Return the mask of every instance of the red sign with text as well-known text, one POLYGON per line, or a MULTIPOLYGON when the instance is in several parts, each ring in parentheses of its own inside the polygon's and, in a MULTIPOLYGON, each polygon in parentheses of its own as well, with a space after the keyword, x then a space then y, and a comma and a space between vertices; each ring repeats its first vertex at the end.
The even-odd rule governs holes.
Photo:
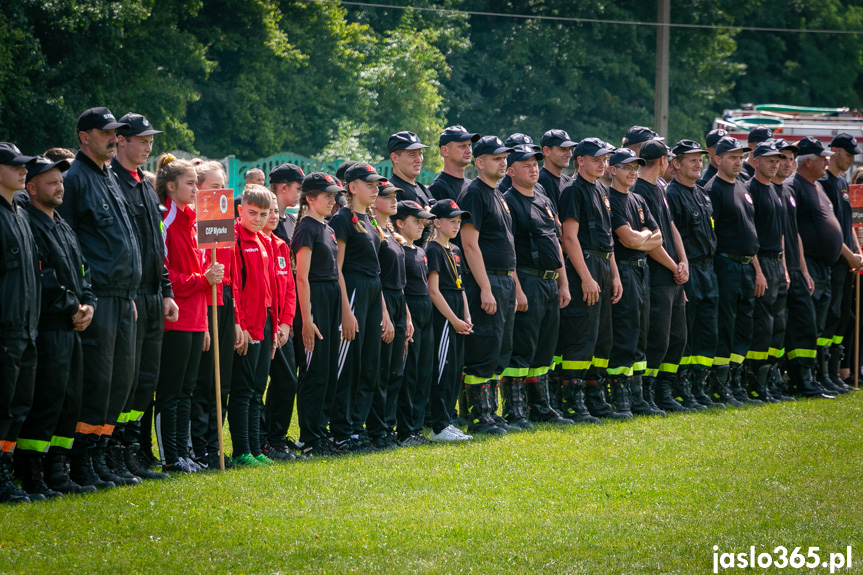
POLYGON ((196 212, 198 231, 198 247, 201 249, 218 248, 232 245, 235 241, 233 210, 233 190, 198 190, 196 198, 196 212))

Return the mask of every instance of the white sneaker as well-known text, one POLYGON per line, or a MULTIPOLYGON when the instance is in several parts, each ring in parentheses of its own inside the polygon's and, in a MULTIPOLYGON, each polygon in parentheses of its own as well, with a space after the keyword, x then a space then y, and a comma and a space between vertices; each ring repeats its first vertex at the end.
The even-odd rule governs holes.
POLYGON ((467 434, 463 432, 460 428, 456 427, 453 425, 449 425, 448 428, 449 429, 455 434, 459 436, 464 440, 468 440, 473 439, 473 436, 467 434))
POLYGON ((465 435, 451 425, 442 430, 441 432, 437 434, 433 433, 430 438, 435 441, 463 441, 469 439, 470 437, 465 435))

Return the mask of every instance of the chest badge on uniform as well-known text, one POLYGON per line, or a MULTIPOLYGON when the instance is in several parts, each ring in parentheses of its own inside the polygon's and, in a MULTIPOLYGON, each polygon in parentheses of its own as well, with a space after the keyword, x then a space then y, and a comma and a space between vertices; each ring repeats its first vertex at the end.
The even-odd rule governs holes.
POLYGON ((753 204, 753 200, 751 196, 747 191, 744 195, 745 200, 751 205, 753 204))
POLYGON ((550 208, 547 204, 545 207, 545 209, 550 219, 554 219, 554 217, 550 208))
POLYGON ((605 196, 603 197, 605 208, 606 206, 607 211, 609 211, 611 210, 610 206, 610 202, 607 196, 605 196))
POLYGON ((641 223, 644 224, 645 220, 644 213, 642 208, 638 208, 638 212, 639 218, 641 223))
POLYGON ((792 196, 789 197, 789 203, 792 205, 790 206, 796 207, 796 201, 794 197, 792 196))
POLYGON ((849 202, 850 202, 850 198, 849 195, 848 190, 843 190, 842 195, 844 201, 849 202))
POLYGON ((337 241, 336 237, 334 233, 331 233, 331 236, 334 243, 338 242, 337 241))
POLYGON ((503 198, 500 198, 500 200, 507 213, 510 213, 510 211, 508 206, 506 202, 503 198))
POLYGON ((281 269, 284 269, 286 266, 286 261, 284 257, 280 256, 279 258, 278 256, 278 264, 281 269))

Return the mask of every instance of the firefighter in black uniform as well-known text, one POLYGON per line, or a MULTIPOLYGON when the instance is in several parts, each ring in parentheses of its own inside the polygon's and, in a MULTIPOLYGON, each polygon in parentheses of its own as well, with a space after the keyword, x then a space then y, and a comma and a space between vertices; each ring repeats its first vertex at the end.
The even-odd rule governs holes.
POLYGON ((430 206, 432 196, 427 187, 415 179, 421 174, 424 157, 423 150, 430 147, 421 143, 419 138, 414 132, 403 131, 391 135, 388 141, 387 150, 393 166, 393 173, 389 181, 400 190, 397 194, 400 201, 410 200, 415 201, 428 210, 430 206))
MULTIPOLYGON (((773 132, 765 126, 761 125, 751 129, 747 137, 748 146, 754 150, 758 144, 773 138, 773 132)), ((753 162, 754 158, 753 154, 750 154, 744 163, 741 171, 738 177, 742 182, 746 183, 754 177, 755 173, 755 166, 753 162)))
POLYGON ((149 437, 151 432, 149 419, 145 419, 144 430, 141 424, 144 414, 152 404, 159 373, 164 320, 177 321, 179 310, 173 298, 173 292, 165 263, 165 249, 162 234, 162 218, 158 197, 152 184, 143 174, 141 168, 146 162, 152 150, 154 135, 165 133, 154 128, 141 114, 129 113, 119 119, 130 127, 118 129, 117 155, 111 161, 111 166, 126 200, 141 255, 141 281, 135 299, 136 314, 135 367, 133 385, 114 432, 123 443, 109 446, 110 464, 115 473, 122 476, 129 473, 143 479, 168 479, 168 474, 154 472, 137 459, 142 433, 149 437))
POLYGON ((480 134, 468 132, 462 125, 454 125, 446 128, 439 137, 439 146, 444 165, 443 169, 429 186, 428 190, 435 200, 449 200, 456 201, 463 190, 470 184, 470 180, 465 178, 465 168, 470 164, 472 157, 472 144, 479 140, 480 134))
POLYGON ((599 417, 618 419, 632 418, 631 413, 618 413, 607 403, 600 379, 606 372, 612 341, 611 305, 621 299, 622 291, 613 249, 614 245, 611 223, 611 207, 607 188, 598 180, 605 174, 613 148, 598 138, 591 137, 581 140, 573 151, 578 163, 578 175, 561 193, 559 217, 562 224, 562 236, 571 301, 561 312, 561 326, 558 349, 561 358, 560 367, 564 416, 575 421, 596 423, 599 417))
MULTIPOLYGON (((538 145, 536 145, 533 138, 525 134, 516 132, 512 134, 503 142, 506 147, 514 148, 517 146, 528 146, 534 151, 541 152, 542 148, 538 145)), ((501 191, 502 193, 508 190, 512 185, 511 177, 506 173, 498 184, 497 189, 501 191)))
POLYGON ((707 154, 707 165, 703 173, 695 183, 702 189, 706 183, 716 175, 716 145, 720 139, 728 135, 726 131, 722 129, 714 129, 707 133, 705 139, 705 150, 707 154))
MULTIPOLYGON (((15 145, 4 142, 0 144, 0 268, 3 272, 0 276, 0 344, 4 352, 0 357, 0 502, 29 502, 31 498, 11 482, 12 460, 20 430, 30 410, 33 400, 37 353, 36 348, 37 329, 40 313, 40 284, 37 250, 27 217, 14 201, 15 192, 24 188, 27 171, 25 166, 36 159, 22 154, 15 145)), ((32 500, 44 500, 44 495, 34 494, 32 500)))
POLYGON ((546 195, 551 201, 556 211, 561 191, 573 179, 562 171, 570 166, 572 155, 572 148, 576 146, 576 142, 572 141, 566 131, 558 129, 552 129, 543 134, 540 140, 544 161, 540 171, 538 183, 543 187, 546 195))
POLYGON ((539 161, 544 155, 527 146, 517 146, 507 157, 508 169, 513 185, 503 196, 511 215, 516 258, 515 288, 516 292, 516 311, 514 323, 512 352, 509 364, 502 374, 503 414, 509 423, 527 429, 534 427, 527 419, 567 424, 574 423, 560 416, 550 405, 546 380, 557 342, 559 323, 559 309, 569 304, 570 294, 564 269, 555 209, 550 199, 538 190, 539 161), (526 404, 529 399, 530 414, 526 404))

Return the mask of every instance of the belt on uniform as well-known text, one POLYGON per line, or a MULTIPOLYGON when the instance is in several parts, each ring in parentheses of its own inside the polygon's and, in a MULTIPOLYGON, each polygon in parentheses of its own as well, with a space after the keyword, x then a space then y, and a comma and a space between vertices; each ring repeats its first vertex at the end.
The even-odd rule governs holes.
POLYGON ((517 268, 517 272, 521 273, 525 273, 531 275, 539 277, 545 280, 555 280, 559 278, 559 273, 555 270, 544 270, 536 268, 521 266, 517 268))
POLYGON ((695 267, 702 269, 711 269, 713 265, 713 258, 709 256, 706 256, 698 258, 690 259, 688 263, 690 268, 695 267))
MULTIPOLYGON (((486 269, 485 271, 487 275, 504 276, 511 276, 513 272, 510 270, 492 270, 486 269)), ((468 275, 472 274, 469 268, 465 270, 468 275)))
POLYGON ((762 251, 759 251, 758 256, 760 258, 769 258, 778 260, 782 258, 783 254, 783 251, 777 251, 766 250, 762 251))
POLYGON ((727 258, 731 260, 744 265, 747 265, 752 262, 753 256, 742 256, 733 254, 725 253, 719 253, 719 255, 727 258))
POLYGON ((639 259, 625 259, 617 260, 617 265, 624 265, 636 267, 644 267, 648 264, 646 258, 641 258, 639 259))
POLYGON ((584 252, 589 255, 603 259, 610 259, 614 252, 607 252, 596 250, 589 249, 585 249, 584 252))

